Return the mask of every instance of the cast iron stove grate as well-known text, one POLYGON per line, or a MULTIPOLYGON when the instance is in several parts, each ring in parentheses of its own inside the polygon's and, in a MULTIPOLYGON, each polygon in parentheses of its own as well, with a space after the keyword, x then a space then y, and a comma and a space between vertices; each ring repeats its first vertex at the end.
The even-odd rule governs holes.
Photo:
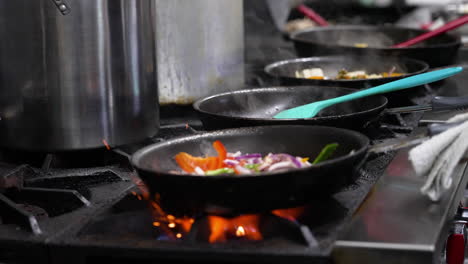
POLYGON ((133 185, 127 176, 131 171, 127 160, 109 150, 103 150, 79 153, 55 153, 57 154, 16 152, 4 149, 1 153, 0 166, 0 261, 17 263, 22 262, 28 263, 32 259, 38 263, 48 263, 47 241, 66 232, 72 225, 78 225, 86 220, 88 215, 98 208, 124 196, 133 185), (29 254, 24 254, 26 249, 29 254), (27 161, 27 165, 21 163, 27 161))

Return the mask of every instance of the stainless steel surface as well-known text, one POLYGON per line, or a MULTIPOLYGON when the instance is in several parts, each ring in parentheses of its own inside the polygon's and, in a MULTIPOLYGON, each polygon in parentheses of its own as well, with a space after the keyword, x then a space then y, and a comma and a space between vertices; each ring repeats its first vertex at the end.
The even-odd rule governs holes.
POLYGON ((417 135, 402 139, 397 139, 383 143, 374 145, 369 149, 370 152, 377 153, 383 153, 391 151, 395 151, 401 149, 414 146, 419 144, 431 138, 429 137, 424 133, 424 134, 417 135))
POLYGON ((191 104, 197 99, 216 93, 243 88, 244 80, 244 45, 243 0, 238 0, 156 0, 157 47, 158 67, 158 79, 161 104, 191 104))
MULTIPOLYGON (((341 238, 336 242, 333 256, 337 263, 439 263, 441 254, 448 232, 448 225, 453 220, 457 207, 463 196, 468 178, 467 166, 466 161, 458 166, 452 176, 453 180, 452 190, 446 194, 439 203, 430 202, 428 198, 421 195, 419 190, 425 180, 416 175, 408 159, 408 149, 400 150, 394 159, 372 190, 358 212, 354 216, 351 224, 341 238)), ((425 117, 432 119, 442 118, 441 114, 430 113, 425 117)), ((416 135, 422 131, 415 131, 416 135)))
POLYGON ((153 135, 157 132, 158 122, 158 100, 156 76, 156 63, 154 31, 154 0, 65 0, 71 12, 63 16, 52 0, 16 0, 0 2, 0 114, 0 145, 4 147, 32 150, 69 150, 102 147, 104 139, 112 146, 134 142, 153 135))
POLYGON ((60 12, 64 15, 70 14, 71 10, 69 6, 65 1, 66 0, 51 0, 57 7, 60 12))
POLYGON ((464 123, 463 121, 458 121, 460 122, 440 123, 431 124, 427 126, 427 130, 420 134, 414 134, 408 137, 402 138, 398 138, 387 141, 383 143, 373 145, 369 150, 371 152, 378 153, 382 153, 386 152, 399 150, 405 148, 412 147, 422 143, 427 140, 428 140, 432 137, 444 132, 447 130, 460 125, 464 123))

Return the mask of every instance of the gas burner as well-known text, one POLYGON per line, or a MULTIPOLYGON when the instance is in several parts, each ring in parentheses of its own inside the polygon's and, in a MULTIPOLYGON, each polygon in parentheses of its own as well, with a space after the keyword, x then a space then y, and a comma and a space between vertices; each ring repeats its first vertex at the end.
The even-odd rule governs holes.
POLYGON ((264 213, 230 216, 208 215, 203 213, 198 216, 176 216, 166 213, 154 202, 145 201, 141 194, 134 192, 112 207, 107 214, 88 226, 79 233, 80 238, 85 239, 99 240, 103 238, 110 238, 118 241, 124 238, 137 237, 141 240, 169 241, 174 243, 208 245, 218 245, 224 247, 241 246, 245 243, 259 243, 260 246, 273 244, 281 241, 316 249, 325 246, 327 235, 326 231, 329 226, 338 223, 347 213, 347 209, 342 207, 338 202, 332 199, 322 201, 301 207, 286 209, 279 209, 264 213))

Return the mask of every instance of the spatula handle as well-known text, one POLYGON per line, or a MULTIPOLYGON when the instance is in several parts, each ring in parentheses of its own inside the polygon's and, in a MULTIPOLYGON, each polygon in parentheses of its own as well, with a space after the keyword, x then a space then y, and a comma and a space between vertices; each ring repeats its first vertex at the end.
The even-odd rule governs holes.
POLYGON ((327 100, 327 104, 331 105, 333 104, 340 103, 360 98, 373 95, 395 91, 401 90, 437 81, 451 76, 459 73, 464 69, 461 67, 451 67, 453 68, 448 68, 429 72, 409 77, 388 83, 364 90, 363 90, 343 96, 327 100))
POLYGON ((432 31, 427 32, 416 37, 401 43, 391 46, 391 48, 403 48, 408 47, 421 42, 428 39, 446 32, 457 28, 467 23, 468 23, 468 15, 464 16, 449 22, 443 26, 439 28, 432 31))

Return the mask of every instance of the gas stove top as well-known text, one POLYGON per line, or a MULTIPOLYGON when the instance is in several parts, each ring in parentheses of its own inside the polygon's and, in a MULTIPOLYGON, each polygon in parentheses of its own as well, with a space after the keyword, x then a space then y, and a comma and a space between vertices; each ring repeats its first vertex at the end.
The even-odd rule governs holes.
MULTIPOLYGON (((142 143, 123 147, 113 151, 104 148, 96 151, 57 155, 47 154, 30 154, 4 151, 0 171, 0 260, 9 263, 92 263, 104 261, 115 263, 173 263, 281 263, 287 260, 299 262, 330 262, 336 242, 350 224, 352 217, 393 158, 395 153, 370 156, 359 171, 354 172, 354 182, 348 187, 330 198, 314 202, 301 208, 274 211, 252 216, 244 215, 225 218, 214 216, 195 216, 184 223, 182 219, 177 219, 162 212, 158 217, 153 214, 157 209, 145 199, 145 188, 129 164, 126 153, 131 153, 142 146, 180 136, 189 135, 204 128, 189 107, 162 109, 163 116, 161 129, 157 136, 142 143), (213 220, 224 223, 227 234, 221 234, 221 240, 211 241, 213 220), (243 221, 252 217, 261 222, 256 228, 243 221)), ((406 136, 421 118, 421 114, 387 116, 377 123, 372 124, 363 131, 377 143, 392 138, 406 136)), ((429 98, 425 96, 417 99, 423 101, 429 98)))

